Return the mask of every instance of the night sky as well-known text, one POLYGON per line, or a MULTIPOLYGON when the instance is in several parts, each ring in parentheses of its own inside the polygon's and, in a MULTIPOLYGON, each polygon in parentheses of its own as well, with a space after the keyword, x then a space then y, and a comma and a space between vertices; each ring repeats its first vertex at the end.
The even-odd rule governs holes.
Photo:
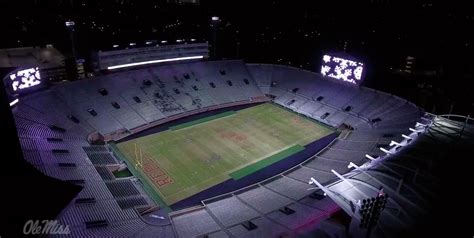
POLYGON ((289 65, 319 72, 322 53, 344 51, 364 62, 367 67, 367 78, 363 85, 396 94, 414 102, 431 112, 447 113, 453 105, 453 112, 474 115, 474 98, 466 86, 473 78, 474 61, 472 57, 474 46, 473 36, 467 32, 474 28, 474 14, 467 4, 448 2, 442 4, 434 1, 412 1, 364 0, 357 3, 317 1, 202 1, 197 5, 183 5, 171 4, 164 0, 122 0, 106 1, 78 0, 46 1, 21 0, 0 3, 4 14, 0 16, 3 31, 0 48, 53 44, 67 55, 70 51, 68 35, 63 22, 71 20, 76 22, 76 41, 80 56, 88 61, 91 51, 110 48, 115 44, 123 46, 133 42, 139 45, 148 40, 166 40, 173 43, 176 39, 195 39, 212 43, 210 20, 211 16, 220 16, 221 22, 217 31, 217 56, 213 59, 243 59, 247 62, 269 63, 289 65), (396 73, 398 69, 403 69, 407 55, 416 58, 416 73, 412 75, 401 75, 396 73))

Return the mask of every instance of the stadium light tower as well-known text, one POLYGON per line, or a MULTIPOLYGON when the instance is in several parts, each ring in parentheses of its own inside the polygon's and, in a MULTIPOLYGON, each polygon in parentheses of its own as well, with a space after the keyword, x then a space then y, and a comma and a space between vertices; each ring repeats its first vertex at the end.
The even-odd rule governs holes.
POLYGON ((211 26, 212 42, 212 55, 213 57, 217 57, 217 32, 219 28, 221 21, 219 17, 217 16, 212 16, 210 26, 211 26))
POLYGON ((71 42, 71 50, 72 56, 67 58, 65 64, 66 62, 66 69, 68 76, 69 80, 75 80, 79 78, 80 77, 84 77, 82 62, 79 63, 82 67, 78 67, 78 57, 76 49, 75 38, 75 22, 73 21, 67 21, 66 20, 65 25, 69 33, 70 40, 71 42), (82 75, 79 75, 80 72, 82 72, 82 75))
POLYGON ((374 197, 363 199, 361 202, 360 200, 355 204, 351 203, 351 207, 354 212, 350 226, 349 233, 356 237, 370 237, 372 230, 376 227, 381 213, 384 209, 388 200, 388 194, 384 193, 381 188, 377 195, 374 197))
POLYGON ((67 21, 66 20, 65 25, 69 33, 71 44, 73 57, 75 61, 77 58, 75 46, 74 36, 75 26, 75 22, 73 21, 67 21))

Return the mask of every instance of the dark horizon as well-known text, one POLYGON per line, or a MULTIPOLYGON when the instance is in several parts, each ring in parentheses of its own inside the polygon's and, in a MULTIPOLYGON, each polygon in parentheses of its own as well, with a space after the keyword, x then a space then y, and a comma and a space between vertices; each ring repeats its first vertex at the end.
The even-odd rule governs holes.
POLYGON ((448 113, 453 106, 453 112, 474 115, 474 99, 465 87, 473 78, 474 61, 472 57, 474 50, 474 39, 466 32, 474 26, 474 16, 465 5, 456 3, 438 3, 427 1, 398 2, 388 1, 364 1, 358 4, 352 3, 313 3, 306 1, 296 4, 292 2, 261 1, 257 3, 236 1, 223 3, 218 1, 202 1, 196 5, 185 5, 171 4, 166 1, 115 1, 111 2, 81 1, 58 1, 53 2, 27 1, 3 2, 1 7, 9 13, 2 16, 2 22, 7 22, 2 39, 2 48, 52 44, 64 52, 70 52, 69 38, 63 22, 71 20, 76 22, 76 43, 79 57, 89 60, 91 51, 110 49, 113 44, 125 45, 131 42, 142 44, 148 40, 170 40, 195 38, 199 41, 213 41, 209 24, 211 16, 220 16, 221 22, 217 31, 217 59, 241 58, 249 62, 283 64, 318 72, 322 53, 336 51, 345 51, 364 62, 368 68, 366 81, 363 85, 392 93, 410 99, 432 113, 448 113), (416 69, 420 71, 416 76, 402 77, 392 72, 403 67, 407 56, 416 57, 416 69))

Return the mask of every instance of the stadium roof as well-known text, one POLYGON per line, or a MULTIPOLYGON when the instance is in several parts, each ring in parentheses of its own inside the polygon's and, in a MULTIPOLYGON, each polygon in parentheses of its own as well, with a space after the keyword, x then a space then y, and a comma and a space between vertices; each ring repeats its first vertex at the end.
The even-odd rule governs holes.
POLYGON ((449 119, 445 116, 433 116, 423 124, 418 124, 409 136, 404 135, 406 141, 392 143, 391 154, 377 158, 370 162, 360 166, 352 164, 353 171, 342 176, 340 180, 326 187, 326 193, 345 211, 351 215, 357 216, 358 210, 354 209, 360 200, 377 196, 381 192, 390 196, 379 221, 375 236, 382 236, 390 234, 396 237, 402 233, 412 234, 414 228, 419 232, 429 231, 431 226, 438 223, 446 225, 448 216, 456 212, 450 208, 447 201, 439 201, 449 196, 449 190, 455 190, 453 183, 465 184, 451 176, 450 171, 456 170, 450 160, 460 158, 467 154, 471 154, 474 143, 474 128, 472 119, 459 116, 449 119))

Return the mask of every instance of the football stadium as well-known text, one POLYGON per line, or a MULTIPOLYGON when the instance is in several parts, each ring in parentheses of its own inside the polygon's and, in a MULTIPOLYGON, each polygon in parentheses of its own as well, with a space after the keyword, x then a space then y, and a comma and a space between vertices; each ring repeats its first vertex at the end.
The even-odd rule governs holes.
MULTIPOLYGON (((43 49, 29 47, 1 50, 6 62, 14 62, 33 57, 40 57, 41 64, 24 63, 1 68, 4 87, 1 91, 3 114, 10 122, 5 133, 13 147, 4 149, 13 153, 10 162, 19 163, 18 168, 4 164, 2 169, 28 177, 25 181, 10 176, 3 191, 9 191, 4 196, 21 205, 12 206, 20 216, 11 216, 11 227, 27 235, 70 237, 402 237, 416 234, 417 229, 428 229, 444 210, 453 210, 451 194, 461 191, 450 187, 454 180, 446 171, 457 171, 458 161, 471 153, 474 139, 474 120, 467 115, 433 113, 400 96, 365 86, 364 81, 373 69, 370 63, 343 51, 325 51, 317 60, 318 67, 310 70, 283 64, 251 63, 244 59, 223 59, 211 55, 209 42, 194 39, 184 42, 154 41, 141 46, 131 43, 124 48, 102 49, 94 53, 93 73, 85 74, 80 61, 74 61, 75 80, 61 80, 62 71, 55 66, 48 67, 58 54, 51 45, 43 49), (51 225, 33 223, 46 216, 51 225)), ((75 23, 69 20, 65 25, 71 30, 75 23)), ((216 16, 211 21, 220 21, 216 16)))
POLYGON ((157 234, 164 237, 219 236, 229 234, 239 236, 296 235, 310 225, 322 223, 340 210, 350 213, 357 201, 378 194, 381 186, 389 197, 375 232, 382 232, 386 229, 402 229, 424 213, 423 192, 430 193, 429 175, 419 170, 427 157, 409 155, 418 152, 417 143, 428 143, 431 131, 469 129, 471 125, 427 113, 412 103, 396 96, 367 88, 348 85, 320 74, 280 65, 247 64, 239 60, 183 63, 148 67, 110 74, 92 79, 56 85, 22 96, 12 109, 24 158, 43 174, 81 186, 82 190, 60 216, 59 221, 70 225, 71 233, 78 236, 135 236, 157 234), (401 184, 399 177, 416 176, 417 183, 407 179, 401 184), (384 219, 395 223, 383 228, 384 219))
POLYGON ((263 104, 236 112, 223 113, 171 127, 168 131, 150 135, 118 144, 119 150, 124 154, 128 163, 134 166, 138 173, 145 177, 148 182, 153 184, 166 204, 172 204, 188 196, 219 183, 228 179, 238 180, 283 159, 304 149, 304 145, 329 134, 332 130, 271 104, 263 104), (160 180, 151 180, 156 176, 160 180), (172 178, 167 175, 171 174, 172 178))

